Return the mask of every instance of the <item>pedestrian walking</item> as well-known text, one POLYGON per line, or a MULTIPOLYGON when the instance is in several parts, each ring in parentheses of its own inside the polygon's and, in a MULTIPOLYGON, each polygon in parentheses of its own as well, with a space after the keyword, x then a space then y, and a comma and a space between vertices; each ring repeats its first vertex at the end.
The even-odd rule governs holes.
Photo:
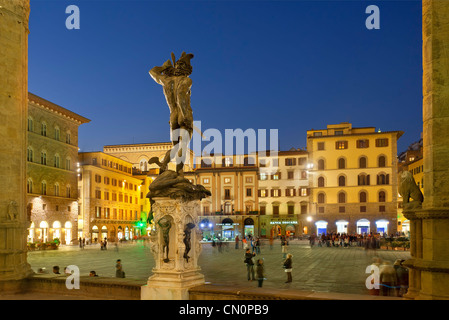
POLYGON ((284 260, 287 256, 288 250, 288 244, 287 240, 283 239, 285 240, 281 240, 281 249, 283 254, 283 258, 284 260))
POLYGON ((245 239, 244 237, 242 241, 243 245, 243 249, 246 251, 247 248, 248 250, 248 245, 246 237, 245 239))
POLYGON ((235 238, 235 249, 238 249, 239 247, 239 242, 240 240, 238 234, 235 238))
POLYGON ((125 278, 125 272, 123 271, 123 267, 121 263, 121 261, 119 258, 116 262, 116 277, 119 278, 125 278))
POLYGON ((288 253, 285 260, 283 264, 283 267, 287 275, 287 281, 284 283, 288 283, 292 282, 292 256, 293 258, 292 254, 288 253))
POLYGON ((256 274, 258 282, 258 287, 262 287, 264 279, 265 279, 264 267, 263 262, 264 262, 263 259, 258 259, 256 267, 256 274))
POLYGON ((255 253, 251 253, 251 251, 248 247, 248 249, 246 249, 244 264, 245 262, 247 269, 247 277, 248 281, 252 281, 255 280, 255 274, 253 257, 255 256, 255 253))
POLYGON ((398 288, 397 292, 397 296, 401 297, 407 292, 409 284, 409 273, 408 269, 404 267, 402 263, 406 260, 404 260, 399 259, 395 261, 394 266, 393 266, 396 272, 397 284, 398 288))
POLYGON ((260 254, 260 247, 261 245, 260 238, 257 238, 255 243, 256 253, 256 254, 260 254))
POLYGON ((395 292, 397 281, 396 271, 389 261, 385 261, 381 264, 380 269, 380 275, 379 279, 380 285, 380 295, 383 296, 395 296, 395 292))

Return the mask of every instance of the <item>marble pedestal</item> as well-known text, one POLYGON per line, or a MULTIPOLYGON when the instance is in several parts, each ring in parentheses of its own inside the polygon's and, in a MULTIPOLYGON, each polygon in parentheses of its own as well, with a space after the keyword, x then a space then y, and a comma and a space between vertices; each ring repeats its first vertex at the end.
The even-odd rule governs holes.
POLYGON ((189 300, 189 295, 188 290, 195 286, 201 285, 205 283, 204 276, 200 272, 201 268, 197 264, 202 247, 200 242, 201 238, 198 215, 200 211, 200 200, 188 201, 176 200, 168 198, 154 198, 155 202, 153 206, 154 221, 156 225, 156 229, 151 236, 151 248, 155 261, 155 266, 153 269, 153 275, 149 277, 147 285, 141 287, 141 300, 189 300), (185 258, 186 246, 185 240, 186 234, 186 226, 190 224, 195 224, 194 228, 190 230, 190 251, 187 253, 188 259, 185 258), (168 233, 169 238, 168 253, 168 259, 164 246, 164 242, 167 231, 168 233), (159 222, 165 222, 165 227, 160 227, 159 222), (168 221, 170 225, 169 232, 166 228, 168 221))

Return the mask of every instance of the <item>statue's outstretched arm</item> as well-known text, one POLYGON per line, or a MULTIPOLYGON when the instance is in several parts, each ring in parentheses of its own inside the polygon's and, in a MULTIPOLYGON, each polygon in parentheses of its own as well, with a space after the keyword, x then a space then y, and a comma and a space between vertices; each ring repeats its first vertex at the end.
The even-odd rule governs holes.
POLYGON ((166 69, 171 68, 173 67, 171 62, 172 61, 168 60, 161 66, 157 66, 152 68, 149 72, 150 76, 159 84, 163 85, 163 80, 167 77, 163 73, 166 69))

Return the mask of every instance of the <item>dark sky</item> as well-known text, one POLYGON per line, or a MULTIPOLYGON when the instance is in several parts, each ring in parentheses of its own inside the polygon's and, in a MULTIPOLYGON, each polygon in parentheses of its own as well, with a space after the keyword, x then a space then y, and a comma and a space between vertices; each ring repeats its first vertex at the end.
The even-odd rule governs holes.
POLYGON ((405 132, 398 145, 398 153, 419 139, 422 128, 422 76, 421 1, 371 1, 363 0, 341 1, 204 1, 64 0, 31 0, 29 47, 29 91, 90 119, 91 123, 80 126, 79 145, 82 151, 102 150, 103 145, 169 141, 169 112, 161 87, 152 80, 148 73, 151 68, 169 59, 172 51, 179 57, 182 51, 194 53, 193 68, 192 106, 195 120, 201 120, 202 129, 215 128, 223 132, 227 129, 279 129, 280 149, 306 147, 306 130, 325 128, 327 124, 350 122, 356 127, 373 126, 383 131, 400 130, 405 132), (66 7, 75 4, 80 8, 80 30, 68 30, 65 25, 66 7), (380 30, 368 30, 365 25, 367 5, 377 5, 380 10, 380 30))

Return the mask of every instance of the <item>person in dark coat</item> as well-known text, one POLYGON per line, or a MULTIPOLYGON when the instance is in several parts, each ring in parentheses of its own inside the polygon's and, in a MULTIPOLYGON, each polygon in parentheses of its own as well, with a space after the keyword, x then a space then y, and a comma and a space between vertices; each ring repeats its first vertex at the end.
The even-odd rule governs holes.
POLYGON ((293 258, 292 254, 288 253, 286 258, 283 264, 283 267, 285 271, 287 274, 287 281, 284 283, 288 283, 292 282, 292 256, 293 258))
POLYGON ((244 262, 245 262, 247 269, 247 277, 248 281, 252 281, 255 280, 255 274, 253 257, 255 256, 255 253, 251 253, 251 251, 248 247, 248 249, 246 249, 245 258, 244 262))
POLYGON ((397 291, 397 296, 402 297, 407 292, 409 285, 409 273, 408 269, 404 267, 402 263, 405 261, 403 260, 397 259, 394 264, 394 268, 396 272, 397 280, 397 286, 399 287, 397 291))
POLYGON ((265 277, 264 271, 263 260, 264 259, 258 259, 256 267, 256 274, 258 282, 258 287, 262 287, 263 281, 265 277))
POLYGON ((116 277, 119 278, 125 278, 125 272, 123 270, 122 263, 121 265, 121 261, 119 258, 116 262, 116 277))

